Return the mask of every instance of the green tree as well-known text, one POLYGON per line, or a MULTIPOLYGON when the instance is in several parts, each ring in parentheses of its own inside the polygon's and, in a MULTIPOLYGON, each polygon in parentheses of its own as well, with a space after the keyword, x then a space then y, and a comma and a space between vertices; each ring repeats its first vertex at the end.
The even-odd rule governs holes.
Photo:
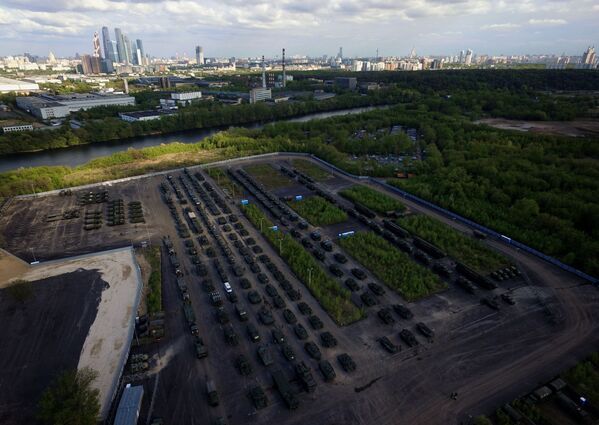
POLYGON ((474 419, 474 425, 492 425, 492 423, 486 416, 482 415, 480 415, 474 419))
POLYGON ((78 370, 69 370, 60 375, 54 384, 45 391, 40 401, 39 408, 38 417, 43 423, 53 425, 96 425, 97 419, 100 407, 99 400, 99 391, 91 387, 92 382, 96 379, 98 373, 88 368, 78 370))

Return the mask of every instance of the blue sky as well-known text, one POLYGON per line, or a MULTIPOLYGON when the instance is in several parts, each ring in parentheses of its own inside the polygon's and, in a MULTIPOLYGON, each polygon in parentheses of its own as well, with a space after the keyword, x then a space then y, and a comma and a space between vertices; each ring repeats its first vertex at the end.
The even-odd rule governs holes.
POLYGON ((549 53, 581 54, 588 45, 599 45, 599 0, 572 0, 568 1, 538 0, 275 0, 136 0, 122 1, 100 0, 0 0, 0 56, 28 52, 45 56, 51 50, 58 56, 92 52, 92 35, 104 25, 110 28, 119 27, 131 38, 141 38, 148 53, 157 56, 169 56, 177 53, 192 56, 195 44, 204 46, 205 56, 274 56, 285 46, 289 55, 334 55, 342 45, 346 56, 374 56, 378 47, 381 55, 407 55, 414 46, 419 54, 456 54, 459 50, 470 48, 477 53, 500 54, 549 53))

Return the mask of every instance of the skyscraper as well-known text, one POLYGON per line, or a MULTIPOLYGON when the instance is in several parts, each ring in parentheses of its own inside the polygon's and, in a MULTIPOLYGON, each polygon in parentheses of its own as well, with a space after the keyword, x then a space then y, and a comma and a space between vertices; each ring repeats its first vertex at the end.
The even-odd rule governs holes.
POLYGON ((138 64, 141 65, 148 65, 144 62, 145 60, 145 54, 143 46, 143 43, 141 39, 137 39, 136 41, 138 58, 138 64))
POLYGON ((117 49, 119 60, 120 63, 128 63, 125 46, 125 41, 122 33, 120 29, 121 28, 115 28, 115 35, 116 39, 117 49))
POLYGON ((99 36, 97 32, 95 32, 93 38, 93 57, 99 58, 101 57, 101 53, 99 36))
POLYGON ((115 51, 113 42, 110 38, 109 29, 105 25, 102 29, 102 39, 104 51, 104 57, 109 60, 113 62, 118 62, 118 60, 115 56, 115 51))
POLYGON ((196 63, 199 65, 203 65, 204 63, 204 58, 203 47, 201 46, 196 46, 195 53, 196 51, 196 63))
POLYGON ((132 55, 131 54, 131 44, 129 39, 126 35, 121 36, 123 37, 124 55, 124 63, 128 66, 131 62, 132 55))
POLYGON ((464 59, 464 64, 468 66, 471 65, 472 61, 473 51, 470 49, 468 49, 466 53, 466 55, 464 59))
POLYGON ((129 47, 130 57, 130 61, 132 64, 139 65, 137 51, 137 46, 135 41, 133 40, 129 40, 130 42, 129 47))
POLYGON ((582 64, 589 65, 590 65, 594 64, 595 58, 595 50, 593 45, 593 47, 589 46, 582 56, 582 64))

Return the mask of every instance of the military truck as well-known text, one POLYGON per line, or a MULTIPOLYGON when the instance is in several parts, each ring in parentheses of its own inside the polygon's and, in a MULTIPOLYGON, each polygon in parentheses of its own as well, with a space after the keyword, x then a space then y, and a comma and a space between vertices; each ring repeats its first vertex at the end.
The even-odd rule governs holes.
POLYGON ((250 388, 249 395, 255 408, 258 410, 265 408, 268 404, 268 400, 266 394, 260 386, 257 385, 250 388))
POLYGON ((300 405, 296 397, 290 387, 288 379, 285 375, 283 371, 279 370, 272 371, 272 377, 275 385, 289 409, 292 410, 296 409, 300 405))
POLYGON ((273 364, 273 360, 270 349, 267 344, 263 344, 258 347, 258 355, 264 365, 267 366, 273 364))
POLYGON ((333 367, 329 361, 327 360, 321 360, 319 363, 319 368, 324 378, 325 382, 330 382, 334 380, 336 376, 336 374, 333 367))
POLYGON ((298 379, 304 388, 308 393, 314 392, 316 388, 316 382, 309 367, 304 363, 306 362, 301 361, 295 365, 295 369, 296 375, 298 379))
POLYGON ((208 404, 213 407, 219 405, 219 397, 214 382, 211 380, 207 380, 206 385, 208 404))
POLYGON ((204 344, 203 339, 198 336, 196 336, 194 340, 194 345, 197 358, 200 359, 206 357, 207 357, 208 353, 206 346, 204 344))
POLYGON ((215 306, 219 307, 223 305, 223 301, 221 295, 219 291, 214 291, 210 293, 210 297, 211 303, 215 306))

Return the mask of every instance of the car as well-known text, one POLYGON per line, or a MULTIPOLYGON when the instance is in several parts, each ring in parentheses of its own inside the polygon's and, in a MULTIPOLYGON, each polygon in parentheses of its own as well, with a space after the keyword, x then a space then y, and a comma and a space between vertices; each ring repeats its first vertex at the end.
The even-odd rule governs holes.
POLYGON ((291 324, 295 324, 297 322, 297 318, 294 313, 290 310, 288 309, 284 309, 283 312, 284 319, 285 319, 287 323, 291 324))
POLYGON ((285 338, 284 334, 280 329, 276 328, 275 328, 271 331, 273 338, 273 339, 277 344, 281 344, 285 343, 285 338))
POLYGON ((344 283, 352 292, 358 291, 360 289, 360 285, 358 285, 356 281, 352 278, 347 278, 344 283))
POLYGON ((376 295, 381 296, 385 294, 385 290, 382 286, 372 282, 368 284, 369 289, 376 295))
POLYGON ((253 323, 249 323, 247 326, 247 332, 249 337, 252 342, 256 342, 260 340, 260 335, 257 328, 256 327, 253 323))
POLYGON ((340 253, 335 253, 333 256, 335 260, 336 261, 342 264, 344 264, 348 261, 346 256, 340 253))
POLYGON ((315 249, 311 252, 313 252, 313 254, 318 260, 323 261, 324 261, 326 257, 324 252, 323 251, 318 249, 315 249))
POLYGON ((303 238, 301 242, 304 247, 308 249, 311 249, 313 245, 312 246, 312 242, 307 238, 303 238))
POLYGON ((322 239, 320 232, 316 231, 314 231, 310 233, 310 238, 313 240, 318 242, 319 241, 322 239))
POLYGON ((298 308, 303 315, 310 315, 312 314, 312 310, 310 306, 306 303, 305 302, 301 302, 297 304, 298 308))
POLYGON ((343 272, 340 267, 336 264, 331 264, 329 267, 330 272, 334 275, 334 276, 339 277, 343 276, 343 272))
POLYGON ((223 284, 226 293, 230 293, 234 291, 233 290, 229 282, 224 282, 223 284))
POLYGON ((307 339, 308 337, 308 333, 304 326, 303 325, 298 323, 294 327, 294 331, 297 337, 301 340, 307 339))
POLYGON ((248 293, 248 299, 250 303, 254 304, 258 304, 262 302, 262 299, 260 295, 257 291, 253 290, 249 292, 248 293))
POLYGON ((358 280, 363 280, 367 277, 365 272, 361 269, 357 268, 353 268, 352 267, 351 272, 358 280))
POLYGON ((329 240, 325 240, 320 243, 320 244, 323 249, 328 252, 331 252, 333 249, 333 245, 331 241, 329 240))

